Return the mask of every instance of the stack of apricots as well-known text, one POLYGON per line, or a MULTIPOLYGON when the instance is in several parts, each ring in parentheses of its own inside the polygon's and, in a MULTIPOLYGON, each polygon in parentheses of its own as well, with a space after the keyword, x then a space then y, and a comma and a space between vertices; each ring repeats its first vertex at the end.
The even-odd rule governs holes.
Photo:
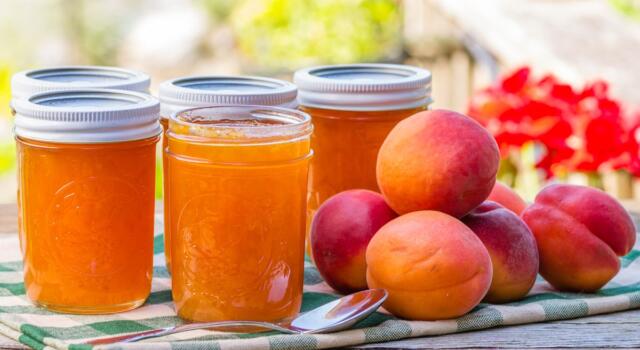
POLYGON ((556 184, 545 187, 530 206, 508 187, 495 181, 501 155, 494 139, 480 124, 466 116, 449 110, 433 110, 418 113, 398 123, 385 140, 378 153, 376 172, 380 193, 356 189, 339 193, 323 203, 312 220, 311 243, 313 260, 326 282, 338 292, 347 293, 367 288, 384 288, 390 294, 383 307, 396 316, 412 320, 433 320, 454 318, 465 314, 481 302, 500 303, 516 301, 526 296, 534 285, 538 273, 558 290, 576 292, 595 292, 611 280, 620 269, 619 257, 628 253, 635 243, 636 235, 632 218, 617 201, 600 190, 576 185, 556 184))

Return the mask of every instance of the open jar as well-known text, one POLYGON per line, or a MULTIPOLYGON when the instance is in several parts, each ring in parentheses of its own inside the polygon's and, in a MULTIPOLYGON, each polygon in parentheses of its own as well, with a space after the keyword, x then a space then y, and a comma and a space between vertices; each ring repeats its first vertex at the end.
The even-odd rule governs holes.
POLYGON ((318 207, 327 199, 333 195, 348 189, 367 189, 378 191, 375 168, 378 150, 389 132, 401 120, 427 108, 431 101, 430 93, 431 75, 429 71, 412 66, 389 64, 351 64, 308 68, 297 71, 294 76, 294 83, 299 87, 298 98, 300 109, 312 116, 314 125, 312 144, 314 151, 314 158, 311 163, 308 207, 310 220, 318 207))
POLYGON ((15 135, 17 147, 19 216, 24 265, 24 280, 27 296, 36 304, 55 311, 80 314, 97 314, 125 311, 143 304, 150 291, 152 274, 153 252, 155 149, 161 130, 158 120, 159 102, 147 94, 118 90, 84 89, 41 93, 16 101, 15 135))
MULTIPOLYGON (((165 131, 167 130, 170 116, 178 111, 190 108, 218 105, 259 105, 274 106, 286 108, 297 108, 296 98, 297 92, 296 86, 289 82, 270 78, 246 76, 213 76, 199 76, 183 77, 163 82, 159 89, 159 97, 161 104, 161 117, 160 121, 165 131)), ((171 272, 171 238, 168 226, 170 213, 165 209, 165 228, 164 232, 166 267, 171 272)), ((164 197, 166 209, 170 193, 166 185, 168 175, 164 165, 164 197)), ((167 138, 163 137, 162 148, 164 151, 167 146, 167 138)), ((163 164, 167 164, 165 151, 163 153, 163 164)))
POLYGON ((190 109, 179 112, 171 117, 166 135, 168 142, 166 151, 169 197, 167 203, 169 233, 171 237, 172 281, 173 299, 179 316, 190 321, 251 320, 276 322, 293 316, 299 312, 302 300, 308 164, 312 154, 310 147, 311 122, 308 115, 300 111, 266 106, 234 106, 228 105, 190 109))

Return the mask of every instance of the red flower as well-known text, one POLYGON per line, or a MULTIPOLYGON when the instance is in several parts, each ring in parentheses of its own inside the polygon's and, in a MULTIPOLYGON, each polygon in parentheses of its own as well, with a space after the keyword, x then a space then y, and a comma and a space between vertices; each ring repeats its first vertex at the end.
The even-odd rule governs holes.
POLYGON ((501 90, 507 93, 517 93, 523 90, 528 83, 531 70, 529 67, 523 67, 513 72, 511 75, 510 75, 503 78, 500 83, 501 90))
POLYGON ((577 91, 568 84, 561 82, 553 75, 547 75, 538 80, 533 79, 530 68, 523 67, 504 77, 494 85, 481 91, 472 97, 469 109, 469 114, 486 126, 496 139, 504 158, 510 154, 510 150, 520 148, 523 144, 533 141, 542 147, 544 152, 536 166, 552 177, 556 169, 563 168, 575 171, 596 171, 605 165, 613 167, 630 167, 636 163, 640 164, 637 141, 630 142, 630 129, 625 127, 625 120, 620 103, 610 97, 607 83, 603 81, 596 81, 587 85, 581 90, 577 91))
POLYGON ((625 146, 626 151, 623 156, 618 159, 613 166, 615 169, 625 169, 635 176, 640 176, 640 111, 632 119, 631 126, 627 133, 627 138, 625 146))

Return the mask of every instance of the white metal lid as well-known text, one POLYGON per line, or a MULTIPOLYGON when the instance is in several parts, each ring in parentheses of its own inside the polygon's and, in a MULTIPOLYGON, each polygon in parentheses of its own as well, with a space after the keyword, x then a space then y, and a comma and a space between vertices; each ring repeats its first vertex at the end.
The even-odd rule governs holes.
POLYGON ((372 111, 395 110, 417 108, 431 103, 431 73, 427 70, 413 66, 392 64, 348 64, 344 65, 321 66, 298 70, 294 75, 294 83, 299 87, 298 100, 300 105, 310 107, 339 110, 372 111))
POLYGON ((193 76, 179 78, 163 82, 159 89, 159 97, 161 104, 161 118, 167 118, 178 111, 188 108, 216 105, 257 105, 276 106, 286 108, 297 108, 296 98, 297 92, 296 86, 289 82, 270 78, 247 76, 193 76))
POLYGON ((162 129, 158 121, 159 107, 158 100, 147 94, 122 90, 100 89, 83 89, 79 90, 56 91, 37 94, 25 99, 16 100, 14 107, 16 111, 15 124, 15 132, 16 136, 34 140, 61 143, 103 143, 129 141, 143 139, 155 136, 161 133, 162 129))
POLYGON ((38 93, 56 90, 63 90, 93 88, 118 89, 144 92, 148 91, 150 83, 150 77, 146 74, 140 72, 113 67, 93 66, 64 66, 50 68, 29 70, 20 72, 13 75, 11 83, 12 95, 13 100, 28 98, 31 95, 38 93))

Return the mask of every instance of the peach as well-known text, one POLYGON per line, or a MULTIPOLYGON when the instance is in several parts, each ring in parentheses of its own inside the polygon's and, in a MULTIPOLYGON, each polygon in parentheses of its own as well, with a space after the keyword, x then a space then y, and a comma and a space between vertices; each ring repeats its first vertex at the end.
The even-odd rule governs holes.
POLYGON ((492 277, 492 267, 489 254, 479 238, 459 220, 444 213, 433 211, 416 211, 399 217, 386 224, 378 231, 369 244, 366 252, 367 272, 367 281, 370 288, 385 288, 390 294, 383 306, 396 316, 413 320, 431 320, 455 318, 468 312, 480 302, 489 289, 492 277))
POLYGON ((500 182, 496 181, 496 182, 490 194, 489 195, 488 200, 496 202, 515 213, 519 216, 527 206, 527 203, 514 191, 511 188, 500 182))
POLYGON ((523 212, 522 216, 536 238, 540 255, 540 274, 552 285, 560 290, 583 292, 592 292, 598 290, 614 277, 620 268, 619 256, 627 254, 633 247, 636 237, 633 221, 624 208, 613 198, 604 192, 593 188, 574 185, 557 184, 545 187, 537 196, 534 203, 523 212))
POLYGON ((539 264, 539 258, 535 238, 527 226, 518 215, 496 203, 491 201, 486 201, 461 220, 481 239, 487 249, 491 258, 493 269, 493 276, 490 288, 485 298, 486 302, 497 303, 503 303, 518 300, 526 296, 533 286, 537 276, 539 264))
POLYGON ((434 210, 443 212, 456 217, 461 217, 480 204, 486 199, 494 186, 500 158, 497 144, 491 135, 477 122, 466 116, 452 111, 442 110, 432 110, 418 113, 398 123, 389 134, 379 150, 376 169, 378 185, 388 204, 399 214, 421 210, 434 210))
POLYGON ((319 272, 329 286, 342 293, 346 294, 367 288, 366 275, 365 251, 370 240, 379 228, 397 216, 386 203, 380 194, 367 190, 349 190, 337 194, 325 201, 318 209, 312 221, 310 235, 312 255, 319 272))

